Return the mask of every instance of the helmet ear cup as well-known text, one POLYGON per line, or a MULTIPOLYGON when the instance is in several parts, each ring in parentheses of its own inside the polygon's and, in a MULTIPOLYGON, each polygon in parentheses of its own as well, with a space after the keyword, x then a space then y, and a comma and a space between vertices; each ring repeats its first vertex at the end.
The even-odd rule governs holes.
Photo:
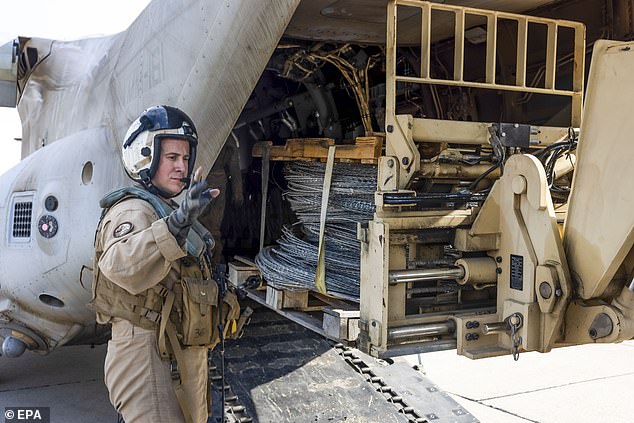
MULTIPOLYGON (((190 158, 188 166, 188 175, 192 174, 194 167, 196 155, 196 147, 198 142, 196 128, 189 116, 176 107, 161 105, 149 107, 131 124, 124 138, 121 155, 124 167, 128 176, 136 182, 142 184, 149 190, 153 189, 151 181, 156 172, 160 160, 161 138, 179 138, 189 142, 190 150, 190 158)), ((168 197, 163 193, 158 193, 163 196, 168 197)))
MULTIPOLYGON (((155 175, 159 165, 161 154, 161 138, 157 136, 154 136, 153 147, 153 157, 150 164, 149 173, 150 184, 151 184, 151 180, 155 175)), ((148 188, 150 187, 145 186, 148 188)))

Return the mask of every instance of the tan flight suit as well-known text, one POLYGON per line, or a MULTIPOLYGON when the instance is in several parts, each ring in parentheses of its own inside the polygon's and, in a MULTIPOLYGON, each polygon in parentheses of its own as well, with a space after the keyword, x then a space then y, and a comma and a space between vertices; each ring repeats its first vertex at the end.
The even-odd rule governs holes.
MULTIPOLYGON (((111 207, 102 219, 95 241, 96 251, 102 251, 98 264, 100 274, 135 296, 150 289, 160 282, 169 287, 180 282, 182 266, 189 265, 180 260, 187 255, 168 230, 166 222, 158 217, 152 206, 146 201, 135 198, 127 198, 111 207)), ((105 383, 109 391, 110 401, 127 423, 176 423, 185 421, 173 388, 169 361, 161 360, 157 344, 157 330, 133 325, 131 321, 97 312, 97 322, 112 324, 112 338, 109 343, 105 363, 105 383)), ((178 363, 178 371, 187 378, 182 386, 189 401, 189 407, 193 423, 206 422, 208 417, 207 380, 208 368, 206 347, 190 347, 183 350, 185 360, 178 363)))

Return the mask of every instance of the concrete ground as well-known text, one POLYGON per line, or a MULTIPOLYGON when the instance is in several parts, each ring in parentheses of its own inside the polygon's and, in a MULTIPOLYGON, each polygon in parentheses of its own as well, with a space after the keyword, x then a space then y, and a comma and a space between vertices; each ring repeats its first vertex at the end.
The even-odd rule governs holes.
POLYGON ((427 376, 483 423, 524 423, 528 422, 551 423, 595 423, 599 422, 622 423, 634 421, 634 413, 630 405, 634 383, 634 340, 619 344, 578 346, 557 349, 547 354, 535 353, 521 353, 517 363, 509 356, 473 361, 467 358, 456 355, 455 350, 430 353, 406 357, 410 364, 421 363, 427 376))
MULTIPOLYGON (((517 363, 509 356, 473 361, 456 355, 454 350, 399 358, 413 364, 421 363, 427 376, 450 395, 483 423, 516 423, 537 422, 542 423, 629 422, 633 419, 629 401, 634 383, 634 341, 613 345, 593 345, 558 349, 548 354, 522 353, 517 363)), ((116 415, 110 406, 103 382, 103 362, 106 350, 104 345, 93 348, 86 346, 65 347, 46 356, 27 353, 16 359, 0 358, 0 411, 4 411, 4 407, 25 406, 51 407, 51 423, 116 422, 116 415)))
POLYGON ((4 414, 4 407, 50 407, 50 423, 83 423, 87 422, 100 423, 116 423, 117 415, 108 401, 108 393, 103 381, 103 365, 107 346, 102 345, 94 348, 87 346, 70 346, 64 347, 47 355, 40 355, 28 352, 18 358, 0 357, 0 411, 4 414))

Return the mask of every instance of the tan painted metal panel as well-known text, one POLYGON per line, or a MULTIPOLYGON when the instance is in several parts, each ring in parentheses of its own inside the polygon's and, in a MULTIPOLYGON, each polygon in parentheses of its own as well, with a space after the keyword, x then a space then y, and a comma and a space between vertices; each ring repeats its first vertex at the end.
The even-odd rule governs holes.
POLYGON ((575 171, 564 235, 566 252, 573 276, 580 284, 582 298, 599 297, 634 244, 634 221, 632 189, 634 178, 634 143, 631 138, 634 131, 634 121, 631 116, 633 104, 631 95, 625 94, 634 84, 634 42, 624 43, 610 41, 599 41, 595 44, 590 74, 579 146, 577 153, 578 159, 575 171))

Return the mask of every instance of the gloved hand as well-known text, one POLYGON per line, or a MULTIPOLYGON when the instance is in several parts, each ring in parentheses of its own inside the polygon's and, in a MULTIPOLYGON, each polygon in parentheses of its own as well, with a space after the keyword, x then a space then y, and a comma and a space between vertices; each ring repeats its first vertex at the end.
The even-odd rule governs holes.
POLYGON ((179 208, 175 210, 168 216, 167 221, 168 229, 176 239, 179 245, 183 245, 186 239, 191 226, 201 214, 204 209, 220 192, 218 189, 209 189, 208 185, 205 181, 201 181, 201 167, 195 173, 192 185, 188 190, 179 208))

